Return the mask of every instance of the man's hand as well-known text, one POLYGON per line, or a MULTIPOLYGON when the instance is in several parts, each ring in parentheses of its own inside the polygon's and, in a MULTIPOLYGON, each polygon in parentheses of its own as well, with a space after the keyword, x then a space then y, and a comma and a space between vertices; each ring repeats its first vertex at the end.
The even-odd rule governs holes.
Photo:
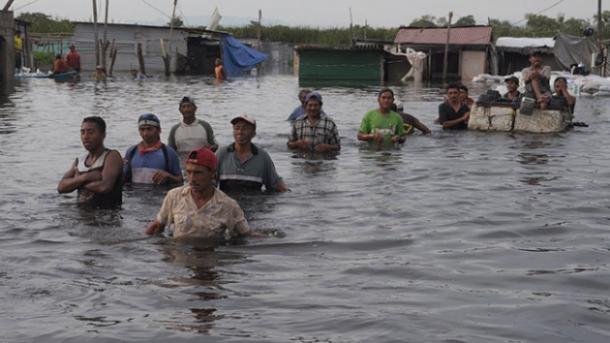
POLYGON ((372 138, 371 140, 377 143, 382 143, 384 139, 384 135, 378 132, 371 134, 372 138))
POLYGON ((311 145, 308 141, 301 139, 303 140, 297 140, 290 143, 291 147, 294 149, 302 150, 303 151, 307 151, 311 150, 311 145))
POLYGON ((158 185, 163 184, 167 182, 171 175, 166 171, 162 170, 159 170, 154 174, 152 179, 154 183, 158 185))
POLYGON ((100 170, 96 170, 85 173, 80 173, 77 168, 75 171, 75 177, 79 178, 82 182, 84 184, 92 182, 101 180, 102 178, 102 174, 100 170))
POLYGON ((164 228, 164 225, 163 225, 159 222, 156 220, 150 224, 149 225, 145 230, 145 234, 150 235, 157 234, 163 232, 164 228))

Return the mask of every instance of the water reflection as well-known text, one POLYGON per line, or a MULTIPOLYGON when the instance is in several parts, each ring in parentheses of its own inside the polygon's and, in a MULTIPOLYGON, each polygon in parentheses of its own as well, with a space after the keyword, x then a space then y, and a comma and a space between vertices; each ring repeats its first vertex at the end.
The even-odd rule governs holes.
POLYGON ((187 241, 169 241, 160 247, 164 261, 180 267, 185 268, 189 271, 188 277, 181 277, 173 278, 174 287, 184 288, 183 292, 188 298, 185 303, 193 318, 191 322, 178 319, 171 324, 175 329, 193 331, 200 333, 207 333, 214 328, 216 321, 223 317, 217 314, 217 309, 214 304, 218 301, 228 297, 227 292, 222 285, 229 282, 228 277, 219 270, 223 265, 242 263, 246 258, 237 252, 218 251, 218 247, 209 241, 199 240, 191 240, 187 241))
POLYGON ((547 164, 549 160, 549 156, 546 154, 538 154, 528 153, 524 152, 519 154, 517 160, 518 163, 526 165, 542 165, 547 164))

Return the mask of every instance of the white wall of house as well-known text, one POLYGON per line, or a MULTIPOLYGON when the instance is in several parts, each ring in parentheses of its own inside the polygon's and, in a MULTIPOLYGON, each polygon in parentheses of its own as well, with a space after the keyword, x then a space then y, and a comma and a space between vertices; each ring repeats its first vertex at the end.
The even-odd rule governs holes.
MULTIPOLYGON (((115 41, 115 46, 118 50, 114 70, 118 72, 125 72, 134 69, 138 69, 137 44, 142 43, 143 54, 145 62, 145 67, 147 74, 164 72, 164 67, 160 42, 161 37, 166 39, 166 50, 169 36, 169 28, 116 24, 109 24, 107 28, 107 38, 109 42, 115 41)), ((94 71, 96 65, 95 58, 94 32, 92 23, 76 23, 71 43, 75 44, 77 50, 81 55, 82 70, 94 71)), ((187 34, 179 29, 174 29, 171 47, 171 63, 170 68, 173 73, 176 69, 176 53, 186 55, 187 51, 187 34)), ((103 39, 103 24, 98 24, 98 38, 103 39)))
POLYGON ((472 80, 472 78, 485 72, 486 62, 486 51, 468 51, 466 50, 462 52, 461 61, 461 76, 462 80, 472 80))

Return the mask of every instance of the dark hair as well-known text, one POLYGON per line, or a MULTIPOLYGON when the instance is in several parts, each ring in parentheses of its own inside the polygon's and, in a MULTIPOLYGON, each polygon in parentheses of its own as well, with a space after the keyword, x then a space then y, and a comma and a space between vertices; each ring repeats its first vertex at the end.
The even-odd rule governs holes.
POLYGON ((378 93, 377 97, 380 98, 383 93, 389 92, 392 96, 393 97, 394 97, 394 93, 392 89, 388 88, 384 88, 382 89, 378 92, 378 93))
POLYGON ((561 76, 557 77, 554 81, 555 84, 558 81, 563 80, 567 85, 567 79, 564 77, 561 76))
POLYGON ((106 131, 106 124, 102 117, 96 116, 88 116, 90 117, 85 117, 82 122, 82 123, 86 123, 87 122, 95 124, 99 130, 103 133, 107 132, 106 131))
POLYGON ((390 108, 391 108, 392 111, 397 112, 398 110, 396 103, 393 103, 390 108))
POLYGON ((455 89, 460 90, 460 85, 456 83, 451 83, 447 85, 446 90, 447 92, 450 89, 455 89))
POLYGON ((458 87, 459 90, 463 90, 467 92, 468 92, 468 88, 463 84, 459 84, 458 87))
POLYGON ((58 54, 54 57, 57 59, 62 59, 62 55, 60 54, 58 54))
POLYGON ((306 95, 312 92, 312 90, 310 89, 303 89, 299 91, 298 96, 300 96, 304 94, 306 95))
POLYGON ((533 50, 530 54, 530 56, 537 56, 541 57, 545 54, 540 50, 533 50))
POLYGON ((195 103, 194 99, 191 98, 187 96, 186 96, 182 98, 179 104, 180 106, 184 103, 190 103, 195 107, 196 107, 196 103, 195 103))

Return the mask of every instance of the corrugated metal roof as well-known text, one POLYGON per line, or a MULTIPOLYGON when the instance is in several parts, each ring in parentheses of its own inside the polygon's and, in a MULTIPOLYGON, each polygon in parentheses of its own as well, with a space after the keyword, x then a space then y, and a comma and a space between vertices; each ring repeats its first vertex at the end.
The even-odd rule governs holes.
MULTIPOLYGON (((401 27, 394 40, 395 43, 402 44, 427 45, 445 45, 447 38, 447 28, 429 28, 407 27, 401 27)), ((450 45, 486 45, 490 44, 492 36, 492 26, 472 26, 470 27, 452 27, 450 34, 450 45)))
POLYGON ((524 37, 499 37, 496 42, 496 47, 517 48, 553 48, 555 45, 555 39, 551 37, 532 38, 524 37))
MULTIPOLYGON (((161 29, 170 30, 169 26, 142 25, 138 24, 119 23, 108 23, 107 26, 110 27, 118 27, 133 28, 135 27, 151 29, 161 29)), ((174 31, 183 31, 191 33, 208 33, 222 35, 228 34, 227 32, 221 31, 211 30, 196 28, 178 27, 174 27, 174 31)), ((92 22, 72 21, 71 23, 75 25, 89 25, 93 26, 95 24, 92 22)), ((103 22, 98 22, 98 31, 102 32, 104 24, 103 22)))

